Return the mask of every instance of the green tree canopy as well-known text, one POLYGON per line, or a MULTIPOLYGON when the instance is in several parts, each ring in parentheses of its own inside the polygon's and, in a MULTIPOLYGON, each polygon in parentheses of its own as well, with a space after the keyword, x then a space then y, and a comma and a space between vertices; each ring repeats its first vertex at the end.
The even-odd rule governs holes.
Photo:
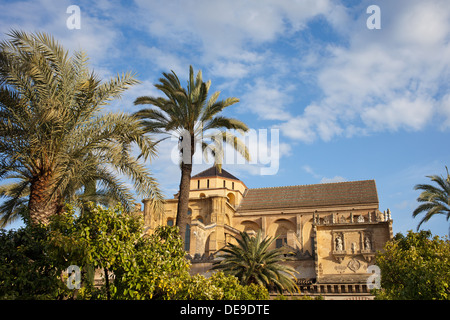
POLYGON ((406 236, 399 233, 390 241, 386 243, 383 253, 378 254, 376 258, 376 265, 380 267, 381 273, 381 289, 375 291, 377 299, 439 299, 450 300, 450 241, 441 239, 437 236, 433 237, 430 231, 422 231, 415 233, 410 230, 406 236))
POLYGON ((0 185, 0 194, 5 200, 0 209, 1 225, 28 212, 32 223, 48 223, 50 217, 64 210, 64 201, 73 202, 77 200, 98 200, 102 197, 119 201, 129 210, 134 202, 133 193, 117 175, 121 174, 132 180, 137 194, 152 200, 152 204, 159 206, 162 199, 157 183, 146 168, 132 153, 132 146, 137 146, 144 160, 155 155, 154 142, 145 135, 137 118, 121 113, 104 113, 101 108, 120 96, 129 87, 138 82, 131 73, 123 74, 104 82, 93 72, 89 70, 86 54, 80 50, 71 56, 51 35, 43 33, 30 34, 20 31, 11 31, 8 40, 0 42, 0 181, 6 179, 10 182, 0 185))
POLYGON ((186 259, 182 241, 176 227, 163 226, 158 228, 150 235, 143 234, 144 227, 141 215, 126 213, 120 205, 110 209, 90 204, 80 217, 69 205, 63 214, 52 216, 48 226, 30 224, 16 231, 0 231, 0 299, 128 299, 132 300, 145 299, 269 299, 268 290, 260 285, 241 286, 237 278, 219 272, 206 279, 203 275, 189 276, 190 262, 186 259), (67 285, 68 276, 66 271, 69 266, 78 266, 81 271, 81 289, 69 290, 67 285), (101 271, 104 275, 101 283, 94 283, 94 271, 101 271))

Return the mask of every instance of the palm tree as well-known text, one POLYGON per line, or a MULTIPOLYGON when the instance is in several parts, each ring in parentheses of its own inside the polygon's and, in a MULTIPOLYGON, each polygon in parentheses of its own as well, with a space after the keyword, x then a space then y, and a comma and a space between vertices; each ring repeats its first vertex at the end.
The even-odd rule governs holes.
POLYGON ((294 280, 296 271, 292 268, 280 263, 287 260, 285 257, 286 252, 279 248, 270 250, 268 249, 276 238, 265 237, 263 240, 260 230, 256 236, 251 236, 246 232, 240 232, 239 237, 233 237, 237 240, 237 245, 229 244, 224 248, 218 251, 220 260, 214 263, 213 269, 221 269, 227 274, 233 275, 237 277, 243 285, 254 283, 266 286, 268 288, 275 287, 280 293, 284 290, 291 291, 298 288, 294 280))
MULTIPOLYGON (((450 175, 447 167, 445 167, 447 172, 447 177, 439 176, 438 175, 426 176, 431 179, 431 181, 436 183, 437 187, 430 184, 419 184, 414 187, 415 190, 423 190, 416 201, 424 203, 415 209, 413 213, 413 218, 424 212, 425 215, 420 222, 417 228, 418 231, 421 225, 435 215, 440 214, 445 215, 448 222, 450 215, 450 175)), ((450 235, 450 229, 449 231, 449 237, 450 235)))
POLYGON ((135 105, 149 104, 155 107, 140 110, 134 114, 141 119, 143 127, 147 132, 166 135, 159 142, 177 134, 179 140, 181 177, 179 191, 176 224, 179 228, 181 238, 184 240, 188 218, 188 208, 193 155, 194 155, 197 142, 201 142, 203 155, 207 156, 208 152, 214 156, 216 166, 221 170, 221 163, 223 156, 222 142, 228 143, 246 159, 250 159, 248 150, 241 140, 232 133, 223 129, 233 129, 246 132, 249 128, 239 120, 217 115, 226 108, 238 102, 238 98, 229 98, 218 101, 220 92, 215 92, 208 100, 208 93, 212 81, 203 82, 201 70, 198 72, 195 78, 192 66, 190 66, 189 79, 186 89, 182 87, 177 76, 173 70, 170 74, 164 73, 155 87, 164 93, 165 97, 142 96, 135 99, 135 105))
POLYGON ((120 96, 128 87, 139 82, 129 72, 104 82, 88 69, 88 60, 84 52, 75 52, 72 57, 54 38, 44 33, 28 34, 21 31, 13 31, 8 35, 11 40, 0 42, 0 180, 7 179, 12 182, 1 185, 0 196, 7 199, 0 207, 3 225, 27 210, 31 223, 47 223, 50 216, 63 212, 64 203, 92 195, 91 189, 99 187, 98 195, 117 199, 124 203, 126 209, 130 208, 134 199, 131 191, 116 174, 121 174, 131 179, 138 194, 154 200, 153 205, 161 207, 162 196, 155 180, 146 168, 131 152, 133 145, 137 145, 144 160, 155 155, 154 142, 145 136, 138 119, 123 113, 101 113, 101 107, 120 96))

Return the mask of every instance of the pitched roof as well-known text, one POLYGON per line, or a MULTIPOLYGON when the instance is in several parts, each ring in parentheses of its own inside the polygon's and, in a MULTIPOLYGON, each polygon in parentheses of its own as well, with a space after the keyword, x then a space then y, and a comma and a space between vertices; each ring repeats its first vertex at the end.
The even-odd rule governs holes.
POLYGON ((213 166, 191 177, 194 178, 214 177, 222 177, 235 180, 240 181, 240 180, 231 174, 227 171, 222 168, 220 173, 219 170, 214 166, 213 166))
POLYGON ((378 197, 375 182, 374 180, 367 180, 363 181, 357 181, 321 184, 292 186, 268 188, 264 188, 248 189, 238 208, 239 212, 251 210, 285 208, 321 206, 360 204, 371 203, 378 203, 378 197))

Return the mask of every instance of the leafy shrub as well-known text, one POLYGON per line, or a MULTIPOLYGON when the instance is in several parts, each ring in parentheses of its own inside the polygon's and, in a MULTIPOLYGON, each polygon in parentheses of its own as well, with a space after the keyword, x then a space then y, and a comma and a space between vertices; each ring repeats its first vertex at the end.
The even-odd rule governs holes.
POLYGON ((381 273, 381 289, 374 290, 377 299, 450 299, 450 242, 439 238, 438 236, 432 237, 431 232, 427 231, 421 231, 417 233, 409 231, 407 235, 397 234, 392 241, 390 241, 385 245, 384 252, 377 255, 376 264, 380 267, 381 273))
POLYGON ((8 231, 0 230, 0 299, 57 299, 66 296, 70 296, 70 292, 62 281, 60 277, 63 266, 56 260, 52 256, 47 254, 48 251, 47 234, 45 229, 39 226, 33 226, 8 231))
POLYGON ((81 215, 77 215, 71 206, 67 206, 65 213, 54 217, 48 226, 28 226, 17 231, 0 232, 0 298, 7 299, 176 299, 269 299, 267 289, 258 285, 241 286, 236 277, 224 275, 221 271, 207 278, 202 275, 189 276, 190 263, 185 257, 182 241, 176 227, 162 226, 158 228, 150 235, 144 235, 143 222, 141 217, 124 213, 121 205, 109 209, 91 205, 81 215), (71 265, 77 265, 81 271, 81 288, 77 290, 69 290, 66 285, 67 277, 65 270, 71 265), (94 270, 101 270, 104 275, 103 283, 99 285, 94 283, 94 270))

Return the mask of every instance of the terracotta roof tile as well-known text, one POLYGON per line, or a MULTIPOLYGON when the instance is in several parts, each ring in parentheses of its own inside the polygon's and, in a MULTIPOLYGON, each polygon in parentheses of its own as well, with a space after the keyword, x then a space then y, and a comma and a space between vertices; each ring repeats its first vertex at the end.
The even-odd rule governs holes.
POLYGON ((378 203, 378 197, 375 182, 374 180, 366 180, 364 181, 357 181, 321 184, 292 186, 268 188, 264 188, 248 189, 238 209, 239 212, 251 210, 285 208, 302 207, 321 206, 342 205, 372 203, 378 203))

